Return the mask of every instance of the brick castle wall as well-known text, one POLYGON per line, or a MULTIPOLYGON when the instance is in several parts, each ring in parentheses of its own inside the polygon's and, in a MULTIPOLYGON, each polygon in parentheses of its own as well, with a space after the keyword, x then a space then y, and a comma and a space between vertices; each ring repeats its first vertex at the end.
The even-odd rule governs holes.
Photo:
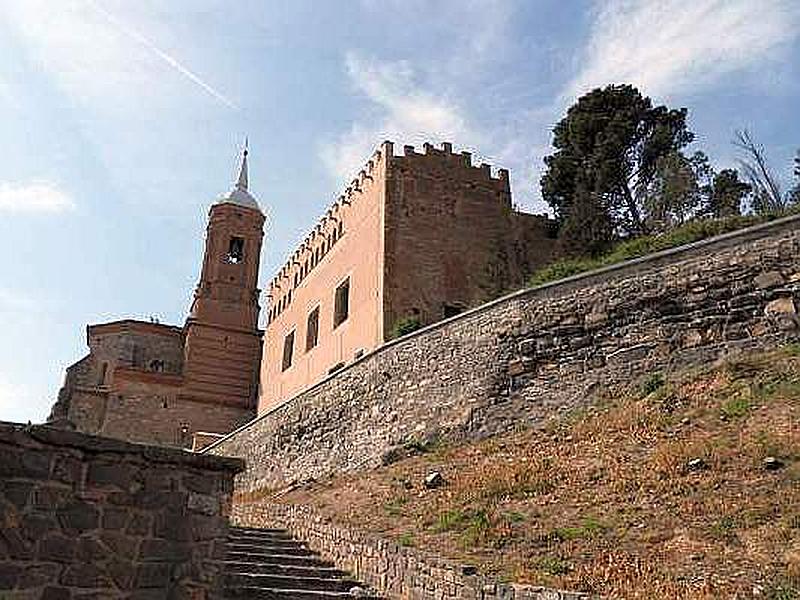
POLYGON ((29 427, 0 421, 0 597, 15 600, 41 598, 46 600, 148 598, 191 598, 197 600, 219 599, 217 578, 225 552, 233 477, 243 466, 240 461, 190 454, 182 451, 138 445, 40 426, 29 427))
POLYGON ((577 600, 588 598, 587 594, 500 582, 490 577, 478 575, 474 567, 457 563, 417 549, 402 546, 392 541, 331 523, 315 513, 309 507, 258 502, 246 504, 235 503, 230 518, 235 526, 286 529, 339 568, 346 571, 388 597, 416 600, 577 600))
POLYGON ((315 478, 381 464, 382 458, 408 442, 428 437, 473 438, 533 424, 585 401, 597 387, 628 384, 654 371, 686 364, 703 364, 741 349, 770 347, 798 336, 797 302, 800 298, 800 217, 791 217, 537 288, 521 291, 388 344, 212 445, 209 452, 245 458, 248 468, 236 481, 240 490, 282 486, 291 481, 315 478))
POLYGON ((482 303, 521 286, 534 269, 549 261, 555 250, 555 241, 548 236, 548 217, 520 213, 513 209, 508 172, 501 168, 494 177, 488 164, 473 167, 471 155, 466 152, 455 154, 446 142, 441 150, 425 143, 424 153, 417 153, 411 145, 404 148, 404 156, 391 157, 387 180, 385 217, 384 302, 383 306, 384 330, 388 337, 398 319, 415 318, 425 325, 482 303))

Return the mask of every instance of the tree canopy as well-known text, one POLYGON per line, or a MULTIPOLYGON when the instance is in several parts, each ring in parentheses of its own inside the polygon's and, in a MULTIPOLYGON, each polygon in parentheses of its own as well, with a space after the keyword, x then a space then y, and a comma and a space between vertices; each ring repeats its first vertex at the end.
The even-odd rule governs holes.
POLYGON ((653 182, 668 165, 670 154, 676 162, 675 155, 695 138, 686 125, 687 110, 656 106, 631 85, 612 85, 593 91, 578 99, 554 129, 553 145, 556 151, 545 159, 546 170, 541 180, 542 196, 551 207, 564 233, 584 231, 588 216, 601 222, 593 229, 605 239, 593 239, 587 249, 598 252, 616 236, 638 235, 648 232, 648 216, 645 201, 653 182))

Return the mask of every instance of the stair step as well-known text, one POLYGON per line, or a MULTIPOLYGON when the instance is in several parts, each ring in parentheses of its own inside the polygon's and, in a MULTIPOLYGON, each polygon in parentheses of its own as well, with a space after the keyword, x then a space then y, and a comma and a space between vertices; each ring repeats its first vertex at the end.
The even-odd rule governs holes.
POLYGON ((311 577, 288 575, 241 573, 226 573, 225 578, 225 587, 260 587, 274 589, 285 589, 290 590, 299 589, 311 591, 322 591, 347 592, 354 587, 358 587, 359 583, 347 579, 324 577, 311 577))
POLYGON ((377 596, 355 596, 347 592, 313 591, 299 589, 293 590, 266 588, 264 587, 238 587, 225 589, 226 598, 230 599, 257 600, 327 600, 359 598, 361 600, 382 600, 377 596))
POLYGON ((224 564, 226 572, 231 573, 247 573, 268 575, 273 574, 290 576, 290 575, 314 577, 337 577, 346 578, 348 574, 332 566, 314 565, 290 565, 277 563, 261 562, 229 562, 224 564))
POLYGON ((245 542, 229 540, 227 545, 228 549, 238 551, 270 551, 286 549, 307 549, 303 543, 294 540, 288 541, 281 541, 245 542))
POLYGON ((316 555, 301 556, 297 555, 269 554, 229 552, 227 556, 227 562, 237 562, 258 563, 262 562, 275 564, 294 565, 319 566, 330 566, 329 563, 325 562, 316 555))
POLYGON ((262 557, 266 557, 274 555, 295 556, 311 556, 316 554, 311 550, 301 546, 297 546, 281 547, 283 546, 274 547, 267 545, 262 545, 245 548, 228 548, 228 555, 245 555, 262 557))

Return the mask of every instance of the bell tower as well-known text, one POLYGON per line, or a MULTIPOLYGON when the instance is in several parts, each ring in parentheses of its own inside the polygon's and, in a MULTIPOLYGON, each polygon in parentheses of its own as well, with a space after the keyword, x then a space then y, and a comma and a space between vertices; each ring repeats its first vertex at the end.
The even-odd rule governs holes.
POLYGON ((250 411, 255 411, 258 392, 258 378, 263 332, 258 329, 259 301, 258 277, 261 247, 264 233, 265 216, 249 189, 248 172, 248 151, 245 147, 237 181, 233 189, 219 199, 210 207, 202 269, 189 316, 185 325, 184 394, 193 400, 231 405, 250 411))

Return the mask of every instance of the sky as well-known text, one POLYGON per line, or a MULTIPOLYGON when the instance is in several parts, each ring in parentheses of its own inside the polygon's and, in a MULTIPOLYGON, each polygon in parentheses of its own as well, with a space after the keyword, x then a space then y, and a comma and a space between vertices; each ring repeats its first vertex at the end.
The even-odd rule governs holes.
POLYGON ((796 0, 345 0, 58 0, 0 0, 0 317, 0 420, 40 422, 46 419, 68 365, 86 355, 85 325, 122 318, 156 319, 182 325, 199 274, 207 212, 214 199, 232 186, 243 141, 249 136, 251 189, 269 216, 260 272, 262 287, 384 138, 399 145, 449 141, 495 166, 511 169, 514 200, 525 211, 544 212, 537 187, 553 126, 580 94, 609 83, 632 83, 657 103, 688 107, 696 148, 708 152, 717 168, 735 167, 734 130, 747 127, 765 147, 774 169, 789 183, 792 158, 800 145, 800 3, 796 0))

